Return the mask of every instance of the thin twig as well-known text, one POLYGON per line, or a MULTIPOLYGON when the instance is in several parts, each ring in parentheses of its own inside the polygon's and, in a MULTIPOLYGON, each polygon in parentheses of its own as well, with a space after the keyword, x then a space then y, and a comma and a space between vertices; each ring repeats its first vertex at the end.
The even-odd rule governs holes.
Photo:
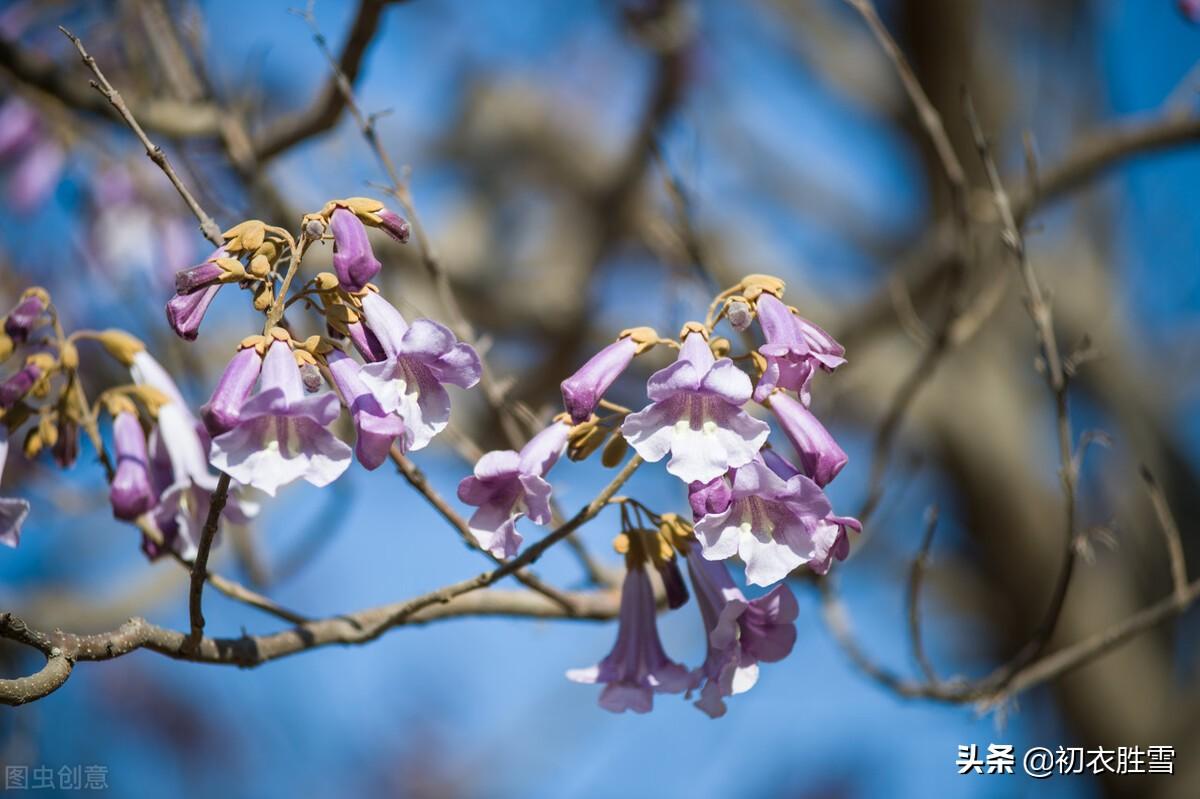
POLYGON ((930 553, 939 516, 939 509, 934 505, 928 509, 926 527, 919 550, 911 565, 906 596, 909 622, 909 629, 914 656, 926 679, 933 684, 939 683, 939 679, 925 650, 922 636, 919 604, 920 590, 928 565, 930 553))
POLYGON ((221 246, 222 242, 221 231, 214 220, 205 213, 191 193, 180 179, 161 148, 152 142, 129 110, 119 92, 114 88, 101 71, 94 58, 87 53, 81 40, 64 27, 59 26, 59 30, 74 44, 83 62, 96 78, 90 84, 104 96, 137 137, 145 149, 147 156, 163 171, 198 221, 203 235, 215 246, 221 246))
POLYGON ((1183 601, 1188 589, 1187 567, 1182 541, 1178 527, 1161 488, 1147 466, 1142 465, 1139 471, 1165 539, 1175 595, 1178 601, 1183 601))

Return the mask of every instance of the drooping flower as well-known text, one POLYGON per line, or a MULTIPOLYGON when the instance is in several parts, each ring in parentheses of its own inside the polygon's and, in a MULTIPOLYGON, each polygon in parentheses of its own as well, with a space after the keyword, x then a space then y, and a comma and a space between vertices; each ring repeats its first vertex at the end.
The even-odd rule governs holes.
POLYGON ((364 224, 354 212, 338 206, 333 211, 330 218, 330 227, 334 240, 333 265, 341 287, 350 292, 358 292, 380 272, 381 265, 372 250, 364 224))
POLYGON ((749 601, 736 586, 724 563, 710 561, 701 556, 697 548, 692 546, 687 553, 687 566, 707 634, 707 652, 704 664, 693 673, 693 688, 702 685, 700 699, 694 704, 714 719, 726 713, 724 698, 747 691, 756 684, 759 674, 758 662, 778 662, 790 653, 796 640, 795 620, 798 615, 798 603, 787 584, 778 585, 764 596, 749 601))
POLYGON ((228 364, 217 384, 208 403, 201 407, 201 418, 209 435, 215 437, 231 430, 237 425, 242 408, 258 380, 262 365, 262 358, 254 347, 246 347, 238 350, 228 364))
MULTIPOLYGON (((194 555, 218 479, 210 470, 206 454, 208 447, 205 431, 191 411, 170 374, 144 349, 131 355, 130 371, 135 383, 152 387, 164 394, 168 401, 158 408, 157 423, 151 433, 148 444, 151 486, 157 498, 153 519, 167 548, 171 548, 187 559, 194 555)), ((243 524, 257 513, 257 505, 243 498, 240 485, 231 484, 222 515, 224 519, 243 524)), ((146 537, 142 548, 150 558, 157 558, 166 552, 146 537)))
POLYGON ((194 340, 208 308, 223 284, 220 279, 228 273, 217 264, 218 259, 226 258, 226 246, 219 247, 201 264, 178 272, 176 276, 176 294, 167 302, 166 311, 168 322, 177 335, 189 341, 194 340))
MULTIPOLYGON (((12 548, 16 548, 20 540, 21 528, 30 511, 30 505, 27 500, 9 497, 0 497, 0 543, 12 548)), ((0 477, 2 477, 7 458, 8 446, 8 428, 0 423, 0 477)))
POLYGON ((327 357, 330 372, 343 401, 351 412, 357 435, 355 447, 355 454, 361 464, 369 470, 377 469, 387 459, 393 442, 404 435, 404 423, 396 413, 385 413, 360 376, 361 368, 357 361, 335 349, 327 357))
POLYGON ((652 403, 642 410, 627 417, 621 428, 622 434, 641 457, 650 462, 658 462, 670 451, 672 457, 667 466, 668 471, 688 483, 709 481, 736 467, 750 462, 766 440, 770 426, 742 411, 742 405, 751 397, 750 379, 726 357, 716 361, 702 333, 690 332, 685 339, 676 362, 652 375, 648 383, 648 394, 652 403))
POLYGON ((211 464, 238 481, 274 496, 280 486, 301 478, 318 487, 329 484, 343 473, 350 464, 351 450, 326 428, 339 415, 339 401, 332 391, 305 397, 300 370, 287 342, 276 338, 270 345, 263 361, 260 390, 242 405, 235 428, 212 439, 210 454, 211 464))
POLYGON ((17 344, 25 343, 28 339, 29 335, 49 306, 49 297, 45 290, 39 287, 35 287, 25 291, 17 304, 4 320, 4 332, 17 344))
POLYGON ((22 368, 0 383, 0 409, 9 409, 27 395, 45 373, 52 359, 46 353, 35 353, 27 358, 22 368))
POLYGON ((637 353, 639 346, 631 337, 625 336, 600 350, 572 375, 561 383, 564 406, 576 425, 587 420, 595 409, 604 393, 608 390, 630 364, 637 353))
POLYGON ((113 421, 113 432, 116 461, 116 468, 110 488, 110 499, 115 517, 127 521, 133 521, 156 505, 156 496, 151 485, 145 435, 135 413, 126 410, 116 414, 113 421))
POLYGON ((367 364, 360 373, 361 378, 377 399, 383 411, 398 413, 405 426, 404 447, 407 452, 422 449, 449 424, 450 400, 443 384, 447 383, 469 389, 479 381, 481 365, 478 355, 470 345, 458 341, 449 329, 431 320, 419 319, 410 326, 393 306, 375 292, 368 292, 362 299, 364 319, 387 356, 384 360, 367 364))
POLYGON ((767 586, 785 577, 795 568, 818 559, 823 555, 814 539, 821 521, 828 517, 833 509, 818 485, 803 475, 796 475, 786 480, 775 474, 759 457, 749 464, 734 470, 732 478, 731 504, 724 512, 708 514, 695 524, 695 532, 702 546, 704 557, 710 560, 723 560, 737 555, 746 563, 746 579, 753 585, 767 586))
POLYGON ((754 391, 754 399, 761 403, 777 388, 797 391, 807 406, 809 399, 809 383, 817 367, 830 371, 845 363, 844 348, 818 326, 796 315, 773 294, 764 291, 756 301, 757 316, 766 341, 758 350, 766 358, 767 366, 754 391))
MULTIPOLYGON (((814 555, 808 564, 809 568, 817 574, 827 574, 834 559, 843 561, 849 556, 850 546, 848 533, 849 529, 861 534, 862 526, 857 519, 836 515, 831 513, 819 522, 812 536, 813 541, 814 555)), ((783 479, 787 480, 803 472, 772 449, 766 449, 763 453, 763 460, 772 471, 783 479)))
POLYGON ((460 501, 478 508, 468 522, 470 531, 480 546, 497 557, 506 558, 516 554, 523 540, 514 524, 523 514, 536 524, 547 524, 551 521, 550 497, 553 487, 543 478, 565 450, 570 427, 566 422, 557 421, 536 435, 518 452, 507 450, 487 452, 475 465, 474 474, 463 479, 457 488, 460 501))
POLYGON ((566 676, 572 681, 591 684, 601 683, 605 686, 600 695, 599 706, 615 713, 631 710, 637 713, 647 713, 652 709, 654 693, 681 693, 689 687, 691 680, 687 668, 668 659, 657 632, 655 599, 649 576, 644 568, 635 566, 627 570, 622 587, 617 640, 609 655, 593 667, 569 670, 566 676))
POLYGON ((801 472, 823 487, 833 480, 848 461, 848 457, 828 431, 803 403, 782 392, 771 395, 769 403, 784 432, 795 448, 800 460, 801 472))

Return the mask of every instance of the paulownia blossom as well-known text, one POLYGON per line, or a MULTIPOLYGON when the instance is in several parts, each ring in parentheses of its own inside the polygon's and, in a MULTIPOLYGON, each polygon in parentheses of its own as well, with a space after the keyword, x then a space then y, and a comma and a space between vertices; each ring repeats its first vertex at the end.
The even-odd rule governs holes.
MULTIPOLYGON (((189 408, 170 375, 146 350, 133 354, 130 371, 135 383, 150 386, 163 393, 169 400, 158 409, 157 424, 151 433, 148 444, 151 485, 158 500, 152 517, 166 545, 188 559, 194 555, 217 482, 216 476, 210 471, 206 455, 208 443, 202 427, 189 408)), ((232 486, 222 513, 223 517, 235 523, 246 523, 258 512, 257 504, 243 498, 237 486, 232 486)), ((153 560, 166 552, 153 541, 145 537, 142 550, 153 560)))
POLYGON ((724 698, 747 691, 756 684, 759 674, 758 662, 779 662, 791 652, 797 636, 794 622, 798 615, 798 605, 792 591, 784 584, 778 585, 764 596, 749 601, 736 586, 724 563, 709 561, 700 555, 697 547, 691 547, 687 555, 687 566, 707 634, 707 652, 704 664, 693 673, 693 688, 702 686, 700 699, 694 704, 714 719, 726 713, 724 698))
POLYGON ((601 683, 605 686, 599 698, 599 706, 612 712, 631 710, 637 713, 648 713, 653 707, 653 693, 680 693, 688 689, 692 680, 686 668, 668 658, 659 639, 656 623, 656 606, 652 585, 644 566, 634 566, 627 570, 622 587, 617 640, 610 654, 593 667, 569 670, 566 675, 572 681, 592 684, 601 683))
POLYGON ((405 428, 403 420, 397 414, 384 412, 378 401, 361 378, 361 367, 355 360, 335 349, 327 355, 329 368, 334 382, 352 416, 357 435, 355 449, 356 456, 361 464, 369 470, 376 469, 388 458, 391 446, 396 439, 404 436, 405 428))
POLYGON ((672 456, 666 467, 668 471, 686 482, 707 482, 724 474, 731 468, 750 463, 769 435, 769 426, 741 409, 751 396, 750 379, 727 358, 715 359, 704 336, 692 331, 685 338, 675 363, 655 373, 648 381, 648 394, 652 404, 626 418, 620 430, 628 442, 646 461, 657 462, 670 452, 672 456))
POLYGON ((116 414, 113 420, 113 435, 116 460, 116 468, 110 488, 110 499, 115 517, 127 521, 134 520, 151 509, 158 501, 151 485, 145 435, 136 414, 130 411, 123 411, 116 414))
POLYGON ((754 399, 761 403, 777 388, 796 391, 807 406, 809 402, 809 384, 817 367, 830 371, 845 363, 844 348, 821 328, 795 314, 775 296, 768 292, 763 292, 756 301, 757 315, 766 342, 758 350, 766 358, 766 368, 754 392, 754 399))
MULTIPOLYGON (((813 534, 814 557, 808 564, 813 571, 819 574, 826 574, 831 566, 834 559, 843 561, 848 557, 850 549, 848 531, 853 530, 857 533, 861 533, 862 525, 856 518, 839 516, 832 513, 820 520, 813 534)), ((769 449, 763 451, 763 459, 770 469, 783 479, 788 480, 802 472, 797 467, 773 450, 769 449)))
POLYGON ((783 431, 795 448, 799 457, 801 472, 823 487, 833 480, 848 461, 848 457, 825 427, 802 403, 782 392, 776 392, 769 400, 771 410, 775 413, 783 431))
POLYGON ((338 207, 333 210, 330 219, 330 227, 334 240, 333 266, 341 287, 350 292, 361 291, 381 270, 381 264, 373 253, 367 234, 366 227, 356 214, 345 208, 338 207))
POLYGON ((378 342, 385 356, 383 360, 366 364, 359 375, 386 413, 397 413, 404 423, 404 450, 415 451, 424 447, 449 424, 450 398, 443 384, 448 383, 463 388, 472 388, 478 381, 482 372, 479 357, 470 345, 458 341, 447 327, 427 319, 418 319, 409 325, 397 309, 376 293, 370 291, 362 297, 363 312, 367 326, 378 342))
POLYGON ((782 579, 799 566, 819 560, 824 554, 813 539, 821 521, 830 515, 832 508, 824 493, 816 483, 800 474, 785 480, 770 469, 761 458, 755 458, 750 464, 733 470, 731 478, 731 503, 724 512, 707 514, 695 524, 695 532, 702 546, 704 557, 710 560, 723 560, 737 555, 745 562, 747 581, 755 585, 768 586, 782 579))
POLYGON ((565 408, 574 423, 579 424, 587 420, 595 409, 603 395, 631 363, 639 348, 639 344, 627 335, 600 350, 574 374, 560 383, 565 408))
POLYGON ((241 406, 234 428, 213 439, 210 454, 211 464, 238 481, 274 496, 279 487, 301 478, 318 487, 331 483, 349 467, 352 451, 326 428, 340 413, 338 398, 330 391, 306 397, 300 370, 287 342, 275 338, 270 345, 263 360, 260 389, 241 406))
POLYGON ((27 341, 30 333, 46 311, 49 305, 49 297, 43 288, 33 288, 24 292, 19 302, 5 318, 3 326, 5 332, 15 344, 22 344, 27 341))
POLYGON ((222 286, 220 279, 225 273, 215 262, 226 255, 225 247, 219 247, 201 264, 179 272, 176 277, 176 294, 167 302, 166 311, 168 322, 177 335, 189 341, 197 337, 199 328, 209 306, 222 286))
MULTIPOLYGON (((30 511, 30 505, 27 500, 9 497, 0 497, 0 543, 13 548, 18 546, 20 539, 21 528, 30 511)), ((8 429, 0 423, 0 478, 3 473, 8 451, 8 429)))
POLYGON ((478 508, 468 521, 470 531, 480 546, 497 557, 506 558, 517 554, 523 539, 514 524, 523 514, 536 524, 548 524, 551 519, 550 498, 553 487, 543 478, 565 450, 570 427, 566 422, 557 421, 536 435, 518 452, 507 450, 487 452, 475 465, 474 474, 463 479, 457 488, 460 501, 478 508))
POLYGON ((0 409, 8 409, 25 397, 46 371, 46 367, 50 359, 45 353, 36 353, 27 358, 21 369, 11 375, 0 383, 0 409))

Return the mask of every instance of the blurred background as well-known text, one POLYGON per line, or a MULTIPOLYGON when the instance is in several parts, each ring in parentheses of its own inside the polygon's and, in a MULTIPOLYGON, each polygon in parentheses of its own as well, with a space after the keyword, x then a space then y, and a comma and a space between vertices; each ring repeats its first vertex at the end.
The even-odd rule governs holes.
MULTIPOLYGON (((814 404, 852 458, 830 495, 849 514, 866 498, 873 437, 945 302, 947 193, 894 72, 859 17, 836 0, 318 1, 312 13, 392 158, 410 168, 413 197, 441 261, 509 396, 547 417, 558 405, 557 383, 624 327, 649 324, 668 334, 702 313, 714 292, 755 271, 785 278, 788 301, 841 339, 850 364, 815 385, 814 404)), ((398 629, 366 647, 312 651, 250 671, 175 662, 147 652, 80 667, 61 690, 27 707, 0 710, 0 763, 54 766, 103 763, 114 796, 804 796, 1200 796, 1200 690, 1194 613, 1151 630, 1098 661, 993 710, 901 699, 857 671, 822 624, 816 591, 801 583, 797 649, 714 722, 680 698, 660 695, 650 716, 613 716, 596 707, 597 690, 565 681, 565 669, 592 664, 611 647, 614 624, 472 618, 398 629), (957 776, 958 744, 1036 746, 1176 746, 1176 776, 957 776)), ((1200 114, 1200 28, 1171 0, 881 0, 880 11, 942 115, 974 187, 972 208, 986 218, 990 202, 963 113, 962 88, 971 93, 1004 175, 1036 199, 1026 232, 1032 262, 1051 294, 1063 350, 1097 352, 1071 378, 1075 433, 1103 429, 1112 445, 1088 451, 1078 495, 1086 548, 1051 647, 1105 628, 1170 592, 1166 553, 1136 468, 1144 462, 1158 475, 1194 562, 1200 513, 1200 143, 1179 135, 1041 198, 1029 186, 1112 130, 1200 114)), ((303 1, 0 2, 0 140, 18 123, 38 131, 0 149, 0 306, 9 307, 27 285, 47 286, 69 328, 123 326, 144 339, 197 405, 205 401, 233 346, 258 324, 241 295, 222 291, 194 344, 176 340, 162 318, 175 273, 209 251, 187 211, 126 130, 108 114, 57 24, 77 32, 222 227, 252 215, 288 227, 332 197, 383 194, 384 177, 354 121, 341 110, 307 21, 289 10, 303 1)), ((970 277, 980 322, 923 386, 900 430, 880 505, 849 560, 835 569, 857 635, 874 658, 913 675, 902 592, 930 504, 942 510, 924 597, 929 652, 942 674, 982 675, 1026 640, 1047 604, 1063 545, 1052 400, 1036 369, 1037 345, 1011 264, 998 253, 970 277)), ((250 530, 231 531, 214 554, 215 568, 302 612, 321 616, 401 599, 477 573, 486 566, 391 469, 351 470, 331 489, 288 488, 250 530)), ((86 449, 71 472, 11 456, 3 491, 34 503, 20 549, 0 551, 0 604, 41 629, 105 630, 136 614, 176 628, 187 626, 185 574, 174 562, 146 563, 136 529, 112 520, 100 472, 86 449)), ((385 292, 407 312, 446 318, 415 248, 376 241, 385 292)), ((220 636, 273 631, 279 623, 207 591, 208 630, 220 636)), ((695 664, 705 647, 694 604, 660 618, 667 652, 695 664)), ((587 502, 610 476, 592 461, 554 471, 555 492, 569 510, 587 502)), ((452 436, 415 457, 445 495, 471 470, 452 436)), ((661 510, 687 508, 682 488, 660 468, 644 468, 624 491, 661 510)), ((503 446, 486 404, 458 393, 453 422, 485 447, 503 446)), ((580 564, 559 546, 538 563, 539 574, 566 588, 584 584, 580 564)), ((613 567, 614 512, 585 527, 582 540, 613 567)), ((644 378, 667 357, 658 352, 619 382, 614 397, 638 408, 644 378)), ((37 667, 37 654, 0 645, 0 671, 13 677, 37 667)), ((85 363, 85 380, 121 379, 85 363)))

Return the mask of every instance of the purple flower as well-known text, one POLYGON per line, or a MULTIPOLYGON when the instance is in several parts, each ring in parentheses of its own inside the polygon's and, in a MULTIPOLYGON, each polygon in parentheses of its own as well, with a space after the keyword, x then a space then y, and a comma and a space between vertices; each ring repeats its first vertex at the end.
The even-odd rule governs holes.
POLYGON ((374 255, 369 242, 365 226, 356 214, 346 209, 339 207, 334 209, 330 221, 330 226, 334 239, 333 265, 341 287, 350 292, 358 292, 380 272, 381 265, 374 255))
POLYGON ((42 363, 41 359, 32 355, 26 362, 21 369, 0 383, 0 409, 6 410, 14 405, 24 397, 41 377, 43 373, 42 363))
POLYGON ((410 237, 411 231, 409 222, 394 212, 384 209, 376 213, 381 219, 380 227, 390 236, 398 242, 402 244, 407 243, 410 237))
POLYGON ((260 390, 242 405, 235 428, 213 439, 210 452, 211 464, 238 481, 274 495, 280 486, 301 478, 318 487, 331 483, 349 467, 352 451, 326 428, 339 414, 339 401, 332 392, 305 397, 300 370, 287 343, 276 339, 271 344, 263 361, 260 390))
POLYGON ((360 463, 369 470, 377 468, 388 458, 391 447, 396 438, 403 437, 405 429, 403 421, 396 414, 384 412, 374 396, 360 378, 361 368, 357 362, 335 349, 327 357, 329 368, 334 382, 344 402, 351 412, 357 434, 355 453, 360 463))
POLYGON ((4 320, 4 331, 15 343, 20 344, 27 342, 30 333, 49 306, 48 296, 44 290, 39 288, 34 288, 26 291, 19 302, 4 320))
POLYGON ((217 284, 188 295, 175 294, 166 306, 167 319, 174 332, 182 338, 189 341, 195 340, 201 323, 208 308, 221 286, 217 284))
POLYGON ((785 480, 773 472, 760 457, 733 472, 731 502, 725 512, 708 514, 695 524, 695 532, 702 546, 704 557, 710 560, 722 560, 737 555, 746 563, 746 579, 753 585, 767 586, 785 577, 797 567, 821 558, 824 554, 814 540, 820 522, 830 515, 832 509, 822 490, 809 478, 799 474, 785 480))
POLYGON ((182 270, 176 275, 177 292, 168 302, 166 306, 167 319, 172 328, 180 337, 190 341, 195 339, 206 312, 222 285, 218 280, 224 272, 215 262, 227 254, 223 246, 216 249, 203 263, 189 269, 182 270))
POLYGON ((471 345, 458 341, 449 329, 433 321, 420 319, 409 325, 392 305, 375 293, 369 292, 362 299, 363 311, 367 325, 376 337, 386 356, 384 360, 368 364, 361 371, 360 377, 376 398, 383 412, 397 413, 405 424, 405 451, 414 451, 423 448, 449 423, 450 401, 443 384, 447 383, 468 389, 478 382, 481 372, 480 359, 471 345))
POLYGON ((228 364, 221 377, 208 403, 201 407, 201 416, 208 434, 215 437, 233 429, 237 424, 241 410, 258 379, 262 366, 262 358, 254 347, 246 347, 238 350, 228 364))
MULTIPOLYGON (((30 505, 28 501, 20 498, 0 497, 0 543, 13 548, 17 547, 19 543, 21 528, 30 511, 30 505)), ((0 423, 0 476, 2 476, 7 458, 8 446, 8 429, 0 423)))
MULTIPOLYGON (((206 456, 208 446, 206 432, 192 413, 168 372, 146 350, 133 354, 130 372, 136 384, 150 386, 162 392, 170 400, 159 408, 157 425, 152 432, 148 444, 151 486, 157 499, 153 519, 167 546, 186 558, 194 556, 202 528, 206 521, 212 493, 217 486, 217 477, 210 471, 206 456)), ((245 523, 257 513, 257 505, 242 498, 239 486, 233 484, 221 516, 237 523, 245 523)), ((148 538, 143 540, 143 550, 153 559, 165 552, 148 538)))
POLYGON ((590 359, 574 374, 561 383, 564 406, 575 424, 587 421, 603 395, 630 364, 637 352, 639 346, 631 337, 623 337, 602 349, 590 359))
POLYGON ((122 520, 133 521, 156 505, 156 497, 151 486, 145 436, 136 415, 128 410, 117 414, 113 421, 114 446, 116 457, 116 469, 110 488, 110 499, 115 517, 122 520))
POLYGON ((726 357, 716 362, 702 334, 692 332, 687 335, 676 362, 652 375, 648 383, 648 394, 653 404, 627 417, 621 428, 623 436, 646 461, 657 462, 670 452, 672 456, 666 470, 687 482, 707 482, 736 467, 750 462, 766 440, 770 426, 748 415, 740 407, 751 397, 750 379, 726 357))
MULTIPOLYGON (((850 545, 847 531, 851 529, 861 534, 862 526, 858 520, 851 517, 843 517, 831 513, 819 522, 813 534, 814 558, 807 564, 815 573, 826 574, 831 566, 834 558, 843 562, 849 554, 850 545)), ((786 481, 802 472, 798 468, 773 450, 768 449, 763 451, 763 460, 772 471, 786 481)))
POLYGON ((705 483, 698 481, 692 482, 689 486, 689 503, 693 512, 693 520, 697 521, 708 514, 725 512, 731 501, 731 490, 729 480, 723 475, 705 483))
POLYGON ((848 457, 832 436, 820 422, 802 403, 783 393, 775 393, 770 399, 769 403, 784 432, 795 448, 799 456, 802 473, 823 487, 833 480, 848 461, 848 457))
POLYGON ((555 422, 528 441, 519 453, 511 450, 488 452, 476 463, 473 476, 465 477, 457 487, 460 501, 478 508, 467 524, 480 547, 501 558, 511 557, 517 553, 524 538, 516 531, 515 523, 523 514, 536 524, 548 524, 552 518, 549 500, 553 487, 543 478, 565 449, 571 427, 564 422, 555 422))
POLYGON ((798 605, 792 591, 782 583, 763 596, 749 601, 734 583, 724 563, 709 561, 699 555, 697 548, 692 547, 687 554, 688 569, 707 634, 707 654, 703 665, 693 673, 693 688, 704 682, 696 706, 713 718, 723 716, 726 710, 723 698, 748 691, 758 681, 758 662, 777 662, 787 656, 793 648, 797 635, 794 622, 798 615, 798 605))
POLYGON ((371 330, 360 321, 356 321, 347 325, 348 337, 353 345, 365 362, 376 362, 385 360, 387 355, 378 339, 371 330))
POLYGON ((796 315, 774 295, 764 292, 756 301, 759 322, 765 336, 765 343, 758 351, 766 358, 767 366, 754 392, 754 400, 762 402, 777 388, 793 390, 799 393, 807 405, 809 400, 808 384, 817 367, 830 371, 844 363, 844 348, 822 329, 796 315))
POLYGON ((680 693, 688 688, 691 680, 687 668, 670 660, 663 649, 656 627, 656 606, 652 585, 644 568, 634 567, 627 570, 622 589, 617 640, 610 654, 593 667, 569 670, 566 675, 571 681, 593 684, 602 682, 605 686, 599 698, 599 706, 614 713, 632 710, 637 713, 647 713, 652 709, 654 693, 680 693))

